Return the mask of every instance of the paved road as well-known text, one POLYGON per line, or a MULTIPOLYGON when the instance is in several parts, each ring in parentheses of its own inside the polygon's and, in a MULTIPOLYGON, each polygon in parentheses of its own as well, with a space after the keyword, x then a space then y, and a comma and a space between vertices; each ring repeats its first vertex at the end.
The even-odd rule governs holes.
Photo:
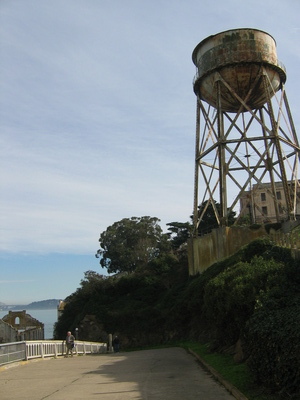
POLYGON ((147 350, 132 352, 100 355, 78 356, 71 358, 66 358, 35 360, 0 370, 0 400, 95 400, 99 399, 104 400, 199 400, 233 400, 234 398, 207 373, 199 366, 194 357, 181 348, 147 350))

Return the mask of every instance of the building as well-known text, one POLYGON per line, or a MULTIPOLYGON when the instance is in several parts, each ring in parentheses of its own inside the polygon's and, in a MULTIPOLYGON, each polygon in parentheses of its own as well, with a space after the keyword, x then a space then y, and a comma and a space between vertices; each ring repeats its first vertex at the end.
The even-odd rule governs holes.
POLYGON ((17 329, 0 319, 0 343, 9 343, 18 341, 18 333, 17 329))
POLYGON ((64 300, 60 300, 58 305, 57 308, 57 317, 59 318, 62 314, 64 310, 66 303, 64 300))
MULTIPOLYGON (((258 223, 256 224, 283 222, 288 219, 285 194, 282 182, 275 182, 275 197, 270 183, 254 184, 251 190, 244 192, 243 196, 240 199, 240 217, 244 217, 249 216, 251 223, 258 223)), ((300 218, 300 181, 290 181, 289 186, 291 189, 290 193, 296 193, 296 198, 292 194, 291 199, 295 212, 296 217, 300 218), (296 184, 296 192, 294 189, 296 184)))
POLYGON ((44 324, 40 322, 28 314, 27 314, 25 309, 24 311, 9 311, 9 313, 2 318, 2 322, 0 327, 1 339, 4 342, 18 341, 31 340, 44 340, 44 324))

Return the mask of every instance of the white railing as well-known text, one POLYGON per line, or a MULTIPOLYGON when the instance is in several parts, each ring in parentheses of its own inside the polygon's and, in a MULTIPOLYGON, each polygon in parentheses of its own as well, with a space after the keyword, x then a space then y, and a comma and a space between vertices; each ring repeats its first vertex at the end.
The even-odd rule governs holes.
MULTIPOLYGON (((66 347, 64 343, 65 342, 52 340, 42 340, 38 341, 26 341, 0 344, 0 365, 20 361, 36 358, 55 357, 66 355, 66 347)), ((105 343, 94 342, 76 341, 73 353, 78 355, 106 353, 107 351, 107 344, 105 343)))

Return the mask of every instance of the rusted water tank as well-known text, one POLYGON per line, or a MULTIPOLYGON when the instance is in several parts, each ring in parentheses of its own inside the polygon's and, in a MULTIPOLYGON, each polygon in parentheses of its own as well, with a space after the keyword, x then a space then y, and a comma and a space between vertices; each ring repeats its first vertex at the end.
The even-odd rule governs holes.
MULTIPOLYGON (((217 95, 216 82, 219 78, 219 74, 239 96, 244 100, 249 90, 253 85, 262 65, 263 66, 269 79, 268 90, 271 96, 280 89, 282 83, 286 82, 286 75, 284 67, 279 62, 277 58, 276 43, 272 36, 265 32, 255 29, 242 28, 240 29, 228 30, 206 38, 197 45, 192 54, 192 59, 198 70, 194 80, 194 93, 217 109, 217 95)), ((259 84, 255 86, 247 104, 251 109, 257 109, 261 108, 267 99, 265 90, 261 79, 259 84)), ((224 85, 222 85, 221 97, 222 111, 237 112, 241 104, 224 85)))

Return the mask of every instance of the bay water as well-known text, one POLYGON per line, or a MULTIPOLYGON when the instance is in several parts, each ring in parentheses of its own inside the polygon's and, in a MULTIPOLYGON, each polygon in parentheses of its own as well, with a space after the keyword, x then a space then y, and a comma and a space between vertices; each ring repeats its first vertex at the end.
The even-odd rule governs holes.
MULTIPOLYGON (((40 322, 44 324, 44 335, 45 339, 52 339, 53 337, 53 331, 55 322, 57 322, 57 309, 45 309, 41 310, 29 309, 30 310, 26 310, 26 314, 28 314, 32 317, 36 319, 40 322)), ((0 319, 1 319, 10 312, 8 311, 0 311, 0 319)))

